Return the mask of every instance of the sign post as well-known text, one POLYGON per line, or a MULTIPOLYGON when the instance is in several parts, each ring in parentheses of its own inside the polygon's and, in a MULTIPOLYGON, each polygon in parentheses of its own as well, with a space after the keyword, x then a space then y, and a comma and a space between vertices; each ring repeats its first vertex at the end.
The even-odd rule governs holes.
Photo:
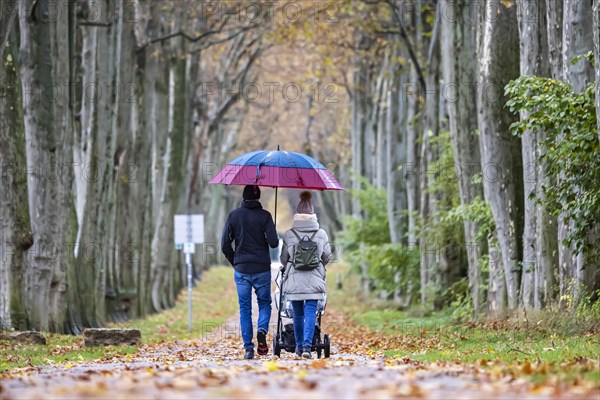
POLYGON ((188 298, 188 323, 189 331, 192 332, 192 279, 193 275, 192 262, 192 256, 195 252, 195 244, 204 243, 204 216, 200 214, 191 215, 174 215, 174 233, 176 249, 183 249, 185 256, 185 261, 187 268, 188 298))

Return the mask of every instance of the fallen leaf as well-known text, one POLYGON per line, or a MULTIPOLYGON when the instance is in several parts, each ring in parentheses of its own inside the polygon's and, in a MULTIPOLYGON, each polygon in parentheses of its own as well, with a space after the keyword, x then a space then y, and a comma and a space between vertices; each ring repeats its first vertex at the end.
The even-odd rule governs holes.
POLYGON ((297 378, 301 380, 305 379, 307 377, 308 373, 307 371, 303 369, 304 370, 300 370, 297 375, 297 378))
POLYGON ((272 361, 268 361, 263 364, 266 369, 271 372, 279 369, 279 366, 278 366, 276 361, 274 360, 270 360, 272 361))

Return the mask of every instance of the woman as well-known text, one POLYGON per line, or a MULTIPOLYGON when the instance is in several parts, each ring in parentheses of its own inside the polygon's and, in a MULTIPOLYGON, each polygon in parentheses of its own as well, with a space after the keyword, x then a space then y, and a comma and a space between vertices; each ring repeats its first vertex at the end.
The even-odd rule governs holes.
POLYGON ((325 279, 326 275, 325 265, 330 261, 332 253, 327 234, 324 230, 320 229, 311 200, 311 192, 303 192, 300 196, 301 200, 298 205, 294 217, 292 228, 286 232, 283 238, 283 245, 280 259, 284 270, 283 292, 286 299, 291 301, 294 315, 294 331, 296 346, 296 354, 304 358, 312 358, 311 352, 315 326, 318 301, 325 299, 326 291, 325 279), (318 265, 312 269, 297 269, 294 265, 298 243, 306 238, 317 244, 317 251, 318 265))

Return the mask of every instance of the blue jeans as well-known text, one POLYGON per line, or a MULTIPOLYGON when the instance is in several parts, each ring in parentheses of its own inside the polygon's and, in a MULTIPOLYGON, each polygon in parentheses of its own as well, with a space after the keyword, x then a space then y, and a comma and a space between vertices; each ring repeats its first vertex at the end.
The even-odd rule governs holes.
POLYGON ((247 350, 254 348, 253 339, 252 312, 252 288, 254 288, 257 297, 259 309, 258 325, 258 329, 267 333, 271 314, 271 271, 254 274, 247 274, 234 271, 234 279, 236 284, 237 290, 240 313, 240 321, 242 337, 244 342, 244 348, 247 350))
POLYGON ((310 352, 312 345, 315 330, 317 306, 318 306, 318 300, 307 300, 301 301, 291 301, 293 309, 294 318, 293 322, 294 326, 294 332, 296 344, 296 349, 310 352))

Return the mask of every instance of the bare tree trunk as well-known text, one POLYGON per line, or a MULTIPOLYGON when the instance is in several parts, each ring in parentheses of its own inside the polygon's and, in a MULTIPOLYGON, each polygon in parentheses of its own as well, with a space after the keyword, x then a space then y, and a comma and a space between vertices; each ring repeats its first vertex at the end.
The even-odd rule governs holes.
POLYGON ((596 94, 596 108, 598 128, 598 135, 600 141, 600 0, 594 0, 593 5, 593 32, 594 48, 595 70, 596 94))
POLYGON ((135 72, 140 73, 134 66, 136 62, 136 43, 134 33, 134 25, 129 20, 125 23, 121 22, 119 68, 120 93, 115 124, 117 131, 115 156, 114 154, 116 204, 115 217, 117 221, 127 221, 127 224, 115 223, 115 241, 111 258, 113 264, 112 297, 107 300, 107 318, 116 322, 121 322, 127 319, 138 316, 136 303, 138 299, 138 272, 141 254, 143 210, 139 205, 145 200, 141 197, 145 192, 143 182, 148 171, 146 157, 149 152, 147 141, 138 131, 140 122, 141 84, 135 84, 138 79, 135 72))
POLYGON ((481 154, 484 167, 483 176, 485 197, 490 204, 495 222, 497 235, 506 282, 508 307, 514 309, 518 305, 521 269, 519 264, 522 258, 521 254, 523 183, 522 159, 520 153, 520 140, 512 136, 509 128, 514 119, 509 111, 503 107, 504 102, 503 89, 509 80, 518 77, 518 31, 515 7, 508 8, 499 2, 486 5, 486 15, 482 37, 479 83, 483 86, 478 89, 478 108, 481 154))
MULTIPOLYGON (((564 23, 563 25, 564 1, 556 1, 546 8, 547 24, 547 34, 549 54, 550 74, 553 79, 564 80, 563 49, 564 48, 563 39, 564 23)), ((570 279, 569 275, 572 268, 571 266, 573 262, 570 248, 564 245, 563 241, 565 240, 568 227, 564 220, 564 215, 560 214, 556 220, 556 224, 558 253, 557 257, 559 281, 559 299, 567 293, 570 279)), ((560 177, 555 178, 560 180, 560 177)), ((552 254, 547 252, 546 254, 552 254)), ((552 182, 547 183, 552 184, 552 182)))
MULTIPOLYGON (((392 81, 388 90, 387 95, 388 111, 386 125, 386 141, 387 145, 386 154, 387 166, 386 170, 387 174, 387 201, 390 236, 392 243, 399 243, 405 240, 406 225, 404 216, 400 212, 406 209, 406 197, 405 182, 402 178, 399 168, 405 164, 406 156, 406 103, 403 98, 402 90, 406 81, 406 74, 400 73, 397 68, 391 71, 392 76, 392 81)), ((394 49, 394 55, 397 54, 397 49, 394 49)))
MULTIPOLYGON (((571 61, 573 57, 582 55, 593 50, 593 34, 588 27, 593 26, 592 3, 587 1, 564 0, 563 29, 563 68, 564 80, 572 85, 575 92, 580 93, 584 91, 588 83, 594 81, 594 72, 592 66, 587 60, 583 59, 573 65, 571 61)), ((567 273, 562 275, 571 279, 574 286, 573 296, 577 299, 582 295, 582 290, 586 290, 590 285, 593 274, 592 259, 586 260, 586 254, 583 250, 577 255, 573 249, 568 249, 561 261, 561 268, 567 255, 571 254, 570 261, 565 268, 567 273), (586 261, 591 264, 586 268, 586 261)), ((563 221, 559 226, 559 245, 565 239, 568 231, 573 222, 565 223, 559 215, 559 221, 563 221)))
POLYGON ((32 243, 27 198, 27 179, 25 151, 25 139, 21 90, 21 82, 19 81, 18 48, 14 31, 4 53, 8 60, 0 63, 0 85, 3 94, 0 98, 0 165, 0 175, 2 190, 0 190, 0 254, 2 258, 0 265, 0 330, 14 328, 23 330, 28 328, 28 322, 23 295, 24 251, 31 247, 32 243))
POLYGON ((489 311, 492 316, 497 316, 506 308, 506 288, 501 256, 497 244, 491 241, 488 245, 489 253, 489 286, 487 299, 489 311))
MULTIPOLYGON (((406 164, 407 144, 407 102, 404 92, 408 79, 408 73, 395 68, 390 73, 392 78, 390 84, 390 88, 387 93, 388 113, 386 121, 387 163, 387 209, 391 242, 406 244, 407 236, 407 219, 404 213, 407 208, 407 198, 406 183, 401 170, 406 164)), ((404 302, 404 293, 400 290, 396 290, 392 297, 395 303, 400 304, 404 302)), ((399 54, 398 47, 394 47, 392 55, 399 54)), ((395 282, 400 282, 400 275, 396 274, 394 278, 395 282)))
MULTIPOLYGON (((542 184, 548 181, 544 173, 545 169, 543 165, 539 160, 541 143, 545 138, 544 132, 526 130, 521 137, 522 144, 524 195, 523 270, 521 285, 521 299, 524 307, 532 307, 541 308, 542 302, 552 298, 551 292, 554 284, 553 277, 553 269, 556 264, 552 256, 557 251, 553 247, 555 243, 555 227, 546 208, 542 192, 542 184)), ((519 22, 520 42, 520 75, 548 76, 550 72, 548 61, 548 52, 546 30, 546 4, 544 0, 538 1, 528 1, 517 7, 517 14, 519 22)), ((528 114, 522 113, 521 118, 526 119, 528 114)))
MULTIPOLYGON (((437 151, 437 147, 430 139, 438 137, 440 128, 439 119, 440 95, 439 85, 440 73, 440 21, 438 4, 438 11, 427 51, 427 75, 425 79, 426 91, 423 129, 421 141, 420 168, 420 218, 422 226, 432 225, 437 213, 437 200, 435 195, 431 195, 430 190, 436 178, 431 176, 430 168, 439 155, 437 151)), ((419 238, 419 245, 421 257, 420 265, 421 287, 421 303, 425 305, 427 301, 432 299, 427 299, 428 289, 432 288, 439 289, 443 280, 435 279, 436 275, 435 270, 441 247, 439 243, 429 243, 426 237, 422 233, 419 238)))
MULTIPOLYGON (((351 99, 352 115, 353 120, 351 130, 352 154, 352 168, 354 174, 362 175, 366 174, 366 164, 365 155, 367 142, 368 112, 368 92, 370 83, 370 79, 368 62, 363 59, 359 59, 357 69, 354 73, 353 90, 351 99)), ((364 292, 368 295, 370 292, 371 283, 368 273, 368 266, 364 263, 361 267, 361 279, 364 292)), ((354 198, 352 205, 352 212, 355 217, 360 218, 362 213, 358 199, 354 198)), ((353 190, 360 190, 360 179, 353 179, 353 190)), ((366 46, 367 38, 363 36, 361 39, 361 47, 366 46)))
POLYGON ((29 206, 34 246, 28 250, 24 274, 24 296, 29 318, 35 329, 62 331, 66 320, 66 292, 69 263, 66 254, 65 244, 70 212, 68 197, 70 185, 69 171, 72 165, 71 151, 72 131, 68 91, 56 82, 70 82, 68 60, 73 54, 69 54, 68 37, 69 23, 51 14, 57 10, 46 0, 33 3, 19 2, 19 14, 22 63, 21 72, 23 90, 24 120, 27 148, 27 169, 34 172, 28 176, 29 206), (33 15, 49 15, 49 21, 38 21, 33 15))
MULTIPOLYGON (((443 2, 441 6, 442 11, 441 20, 442 60, 444 84, 441 89, 441 94, 446 98, 452 146, 454 156, 456 176, 459 185, 460 201, 462 205, 467 205, 478 197, 483 199, 483 186, 475 181, 474 177, 482 174, 481 156, 477 131, 477 86, 474 82, 477 75, 477 57, 473 57, 473 49, 477 49, 476 33, 472 26, 478 22, 471 2, 458 0, 450 2, 443 2)), ((480 272, 480 261, 486 250, 486 242, 475 239, 480 226, 474 221, 464 221, 464 231, 467 250, 469 286, 476 314, 480 310, 482 303, 480 272)))
POLYGON ((375 163, 375 185, 379 188, 384 188, 386 183, 385 174, 385 166, 388 164, 386 158, 387 154, 385 150, 387 142, 386 141, 386 121, 389 110, 386 100, 390 82, 389 74, 389 68, 388 66, 390 54, 386 52, 384 61, 381 70, 379 79, 381 80, 380 88, 377 92, 377 102, 376 102, 378 110, 377 117, 376 142, 376 149, 374 157, 375 163))
POLYGON ((418 134, 421 130, 420 118, 419 96, 420 95, 417 83, 417 74, 414 68, 411 68, 410 79, 411 83, 405 86, 403 93, 407 102, 406 155, 406 162, 403 166, 403 176, 406 182, 407 196, 408 228, 407 236, 409 246, 417 246, 417 239, 416 235, 417 225, 416 221, 419 211, 419 191, 420 187, 419 182, 419 167, 420 163, 419 151, 418 134))

